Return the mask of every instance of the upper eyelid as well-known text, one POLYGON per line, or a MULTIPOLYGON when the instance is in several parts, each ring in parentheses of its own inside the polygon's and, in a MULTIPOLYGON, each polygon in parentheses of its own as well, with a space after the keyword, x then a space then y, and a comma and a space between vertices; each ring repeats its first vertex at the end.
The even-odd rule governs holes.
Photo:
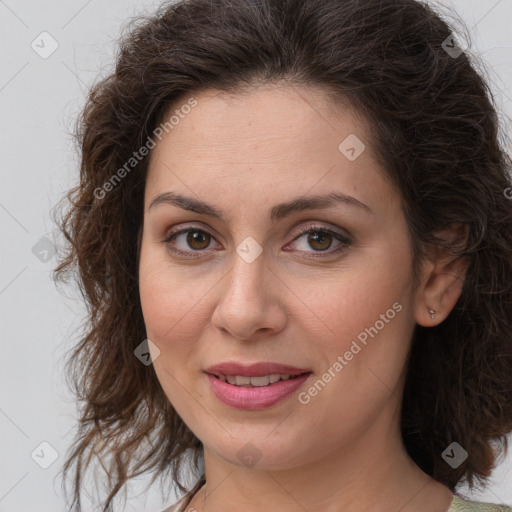
MULTIPOLYGON (((341 237, 342 240, 336 238, 339 243, 343 243, 343 239, 348 242, 352 243, 352 237, 344 230, 344 232, 340 232, 341 228, 335 228, 320 224, 315 224, 315 221, 311 221, 306 224, 299 227, 299 232, 295 235, 291 241, 292 242, 305 235, 310 231, 316 230, 320 232, 323 231, 331 233, 336 236, 341 237)), ((168 230, 166 235, 164 236, 163 241, 170 243, 170 239, 178 236, 192 230, 202 231, 209 234, 213 239, 217 240, 217 237, 212 234, 209 229, 205 228, 200 225, 185 225, 175 230, 168 230)), ((195 251, 199 253, 203 251, 195 251)))
MULTIPOLYGON (((345 229, 328 225, 330 224, 324 225, 321 224, 322 221, 309 221, 304 225, 302 224, 294 231, 298 231, 297 235, 300 236, 309 229, 316 229, 319 231, 331 231, 349 239, 350 235, 345 229), (319 224, 315 224, 315 222, 319 222, 319 224)), ((195 230, 207 232, 211 237, 217 238, 210 232, 210 228, 204 227, 200 224, 196 225, 189 225, 185 223, 183 227, 167 229, 164 235, 164 239, 170 237, 173 235, 180 234, 189 230, 195 230)))

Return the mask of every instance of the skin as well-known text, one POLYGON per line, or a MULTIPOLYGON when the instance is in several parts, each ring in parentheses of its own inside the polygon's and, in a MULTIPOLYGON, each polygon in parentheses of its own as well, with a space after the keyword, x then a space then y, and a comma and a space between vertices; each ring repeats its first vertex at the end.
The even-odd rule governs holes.
POLYGON ((449 489, 423 473, 407 454, 400 437, 399 422, 407 355, 415 323, 430 327, 444 320, 459 298, 464 269, 459 262, 438 251, 422 264, 421 285, 413 290, 411 245, 399 195, 379 166, 371 148, 364 120, 348 107, 333 108, 320 88, 272 85, 233 95, 207 90, 193 96, 199 102, 152 150, 146 185, 139 274, 140 296, 148 336, 161 353, 153 352, 155 373, 174 408, 203 444, 208 492, 206 500, 204 487, 194 498, 188 510, 207 511, 345 511, 447 511, 453 498, 449 489), (403 307, 306 406, 294 396, 264 410, 246 411, 227 406, 214 397, 203 369, 224 361, 254 362, 271 361, 310 369, 314 373, 299 391, 307 391, 349 347, 358 334, 373 325, 397 302, 403 307), (268 212, 275 204, 298 197, 334 191, 349 195, 368 206, 374 213, 346 204, 299 212, 272 223, 268 212), (226 214, 222 220, 163 203, 148 211, 151 199, 168 190, 211 203, 226 214), (331 237, 317 243, 296 231, 309 223, 348 235, 352 243, 346 245, 331 237), (366 150, 352 162, 338 150, 339 144, 352 133, 366 144, 366 150), (264 250, 251 264, 238 255, 235 249, 250 235, 264 250), (172 227, 188 228, 206 231, 197 243, 187 244, 187 232, 168 243, 162 241, 172 227), (249 441, 255 446, 261 458, 254 467, 245 466, 236 455, 249 441), (168 246, 179 248, 191 257, 173 255, 168 246))

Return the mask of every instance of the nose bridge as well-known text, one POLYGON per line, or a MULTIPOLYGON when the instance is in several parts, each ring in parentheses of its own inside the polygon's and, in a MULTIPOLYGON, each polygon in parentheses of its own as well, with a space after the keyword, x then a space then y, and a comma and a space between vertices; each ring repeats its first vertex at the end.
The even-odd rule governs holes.
POLYGON ((264 284, 266 281, 265 273, 269 271, 267 267, 266 259, 261 245, 252 237, 246 237, 236 248, 236 253, 233 259, 233 264, 229 284, 230 289, 227 293, 234 293, 238 300, 246 301, 253 297, 255 301, 264 290, 264 284))
POLYGON ((236 248, 231 269, 219 296, 212 320, 216 327, 230 334, 237 339, 248 339, 259 330, 279 330, 285 324, 285 314, 271 296, 273 287, 269 285, 272 273, 268 266, 262 247, 253 239, 244 239, 236 248))

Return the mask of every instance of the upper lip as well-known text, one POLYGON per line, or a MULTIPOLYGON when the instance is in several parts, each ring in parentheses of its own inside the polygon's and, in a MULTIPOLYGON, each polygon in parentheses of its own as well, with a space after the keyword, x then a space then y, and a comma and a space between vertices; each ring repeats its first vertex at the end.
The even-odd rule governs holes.
POLYGON ((310 370, 300 368, 271 362, 260 362, 248 365, 244 365, 236 362, 225 362, 211 366, 204 371, 209 374, 218 375, 241 376, 255 377, 273 374, 290 375, 299 375, 305 373, 310 373, 310 370))

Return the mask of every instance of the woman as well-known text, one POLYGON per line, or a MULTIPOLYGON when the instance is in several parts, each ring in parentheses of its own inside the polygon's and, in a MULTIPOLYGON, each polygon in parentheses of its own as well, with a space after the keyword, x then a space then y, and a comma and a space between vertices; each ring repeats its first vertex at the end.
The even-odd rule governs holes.
POLYGON ((136 26, 123 38, 115 72, 93 88, 76 131, 82 154, 80 184, 68 194, 71 205, 60 223, 70 247, 54 273, 61 281, 75 268, 90 314, 86 332, 69 359, 77 394, 84 402, 77 439, 64 468, 65 475, 76 464, 72 508, 80 511, 81 482, 93 456, 99 459, 109 479, 103 510, 111 510, 114 498, 131 477, 153 470, 155 479, 172 471, 173 482, 184 492, 191 488, 187 475, 199 476, 193 487, 171 510, 398 511, 512 510, 505 506, 477 504, 455 493, 455 486, 465 480, 472 487, 487 480, 512 427, 512 203, 509 198, 511 161, 501 145, 493 96, 446 22, 428 6, 414 0, 236 0, 189 0, 166 5, 136 26))

